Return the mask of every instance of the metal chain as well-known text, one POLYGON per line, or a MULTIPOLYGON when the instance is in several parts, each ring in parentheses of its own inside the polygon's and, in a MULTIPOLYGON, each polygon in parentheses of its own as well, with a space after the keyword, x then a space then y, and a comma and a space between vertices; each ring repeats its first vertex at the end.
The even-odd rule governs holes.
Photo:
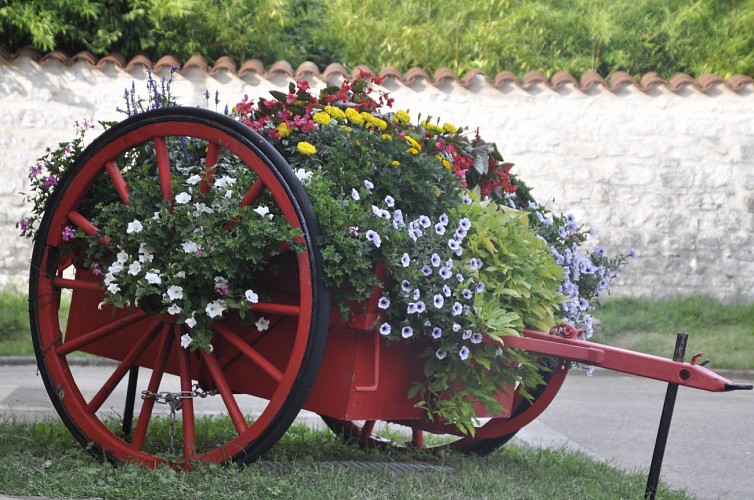
POLYGON ((142 391, 141 395, 141 399, 153 398, 156 404, 167 404, 170 408, 170 419, 169 430, 170 444, 168 452, 175 455, 175 447, 174 445, 176 433, 176 412, 182 410, 183 399, 204 398, 218 394, 217 390, 203 391, 198 384, 194 384, 191 391, 169 392, 154 392, 146 390, 142 391))

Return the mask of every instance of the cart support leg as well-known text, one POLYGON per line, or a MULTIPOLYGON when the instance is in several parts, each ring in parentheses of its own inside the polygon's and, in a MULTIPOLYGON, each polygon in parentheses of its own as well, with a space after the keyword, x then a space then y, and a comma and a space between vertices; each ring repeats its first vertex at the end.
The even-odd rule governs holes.
MULTIPOLYGON (((645 499, 654 500, 659 481, 662 464, 677 394, 679 384, 669 383, 667 389, 662 413, 657 436, 645 492, 645 499)), ((677 336, 673 361, 684 362, 685 353, 687 342, 688 334, 684 333, 678 333, 677 336)))
POLYGON ((129 374, 126 398, 124 411, 122 428, 124 436, 130 438, 132 431, 132 424, 133 420, 136 389, 139 367, 135 365, 129 370, 129 374))

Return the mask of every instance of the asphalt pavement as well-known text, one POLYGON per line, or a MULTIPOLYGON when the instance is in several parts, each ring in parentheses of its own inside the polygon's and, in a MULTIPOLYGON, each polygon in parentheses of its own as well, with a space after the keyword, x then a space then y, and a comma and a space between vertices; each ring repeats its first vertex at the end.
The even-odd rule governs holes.
MULTIPOLYGON (((529 445, 578 450, 621 469, 646 473, 650 465, 667 385, 661 382, 600 370, 590 377, 581 370, 572 370, 554 401, 540 417, 519 432, 516 440, 529 445)), ((661 480, 700 499, 718 499, 747 500, 754 499, 754 392, 711 393, 680 387, 662 469, 661 480)), ((0 357, 0 415, 37 419, 56 415, 34 364, 24 360, 4 360, 0 357)), ((101 374, 113 368, 105 366, 76 366, 77 380, 101 380, 101 374)), ((303 410, 298 419, 312 426, 320 425, 319 417, 303 410)), ((754 383, 754 374, 726 374, 735 382, 754 383)))

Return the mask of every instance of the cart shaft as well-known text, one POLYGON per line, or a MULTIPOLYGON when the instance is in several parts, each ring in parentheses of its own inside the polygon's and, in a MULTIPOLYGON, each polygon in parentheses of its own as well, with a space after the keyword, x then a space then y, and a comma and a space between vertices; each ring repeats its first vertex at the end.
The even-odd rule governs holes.
POLYGON ((523 337, 506 336, 502 338, 505 346, 579 362, 612 370, 713 392, 719 392, 743 389, 747 390, 752 389, 751 385, 737 384, 700 365, 676 361, 657 356, 594 343, 572 338, 566 338, 533 330, 525 330, 523 337))

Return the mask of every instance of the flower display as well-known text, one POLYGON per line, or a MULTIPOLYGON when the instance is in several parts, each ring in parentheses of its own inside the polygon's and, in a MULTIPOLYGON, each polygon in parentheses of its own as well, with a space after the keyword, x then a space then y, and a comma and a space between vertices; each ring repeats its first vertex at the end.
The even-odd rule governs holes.
MULTIPOLYGON (((414 119, 408 110, 393 110, 394 100, 380 87, 381 79, 363 73, 360 78, 314 92, 306 81, 291 83, 287 92, 271 92, 272 98, 254 102, 246 96, 227 113, 268 140, 285 158, 308 195, 321 223, 322 278, 345 320, 354 301, 366 301, 378 289, 376 332, 389 341, 421 343, 424 379, 414 381, 408 396, 430 416, 472 433, 477 402, 492 412, 502 410, 494 395, 519 384, 533 388, 542 379, 535 355, 503 347, 502 336, 519 335, 526 326, 547 331, 561 320, 591 331, 590 309, 625 261, 625 256, 608 257, 602 248, 589 253, 581 248, 588 236, 571 216, 556 216, 535 203, 525 184, 510 173, 512 163, 505 162, 494 144, 484 142, 479 133, 428 117, 414 119), (384 266, 388 278, 380 280, 376 266, 384 266)), ((254 182, 254 174, 236 157, 221 155, 208 182, 202 144, 187 140, 169 144, 170 164, 179 173, 172 180, 173 201, 163 199, 159 184, 142 180, 155 163, 147 148, 134 156, 123 174, 139 194, 128 204, 111 202, 117 194, 95 187, 91 200, 97 206, 91 221, 111 238, 106 242, 68 225, 60 236, 67 245, 87 245, 84 267, 101 278, 106 302, 118 308, 139 304, 156 313, 172 315, 191 330, 180 339, 184 348, 212 350, 212 323, 235 315, 260 332, 270 329, 270 319, 253 313, 252 305, 265 298, 255 278, 281 248, 301 252, 300 231, 292 228, 272 199, 261 195, 250 208, 242 200, 254 182)), ((48 199, 63 174, 83 148, 83 138, 91 124, 77 124, 75 139, 47 152, 30 170, 32 214, 17 224, 23 236, 33 236, 48 199)), ((149 77, 147 108, 174 105, 167 85, 158 85, 149 77)), ((127 90, 125 113, 132 115, 144 110, 144 103, 127 90)))

